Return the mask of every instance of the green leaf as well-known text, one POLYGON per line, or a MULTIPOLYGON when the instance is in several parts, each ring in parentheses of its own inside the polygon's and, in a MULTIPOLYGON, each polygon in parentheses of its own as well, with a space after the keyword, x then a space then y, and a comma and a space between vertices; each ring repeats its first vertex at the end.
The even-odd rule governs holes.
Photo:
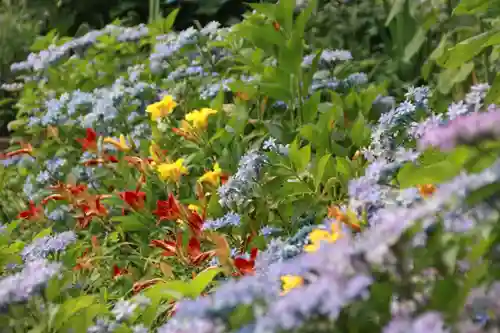
POLYGON ((321 157, 317 163, 315 175, 314 180, 315 178, 315 183, 316 189, 318 188, 322 181, 325 174, 325 171, 328 165, 331 160, 331 156, 332 155, 328 154, 321 157))
POLYGON ((97 302, 96 296, 85 295, 67 300, 57 311, 51 324, 51 327, 56 331, 60 329, 73 315, 97 302))
POLYGON ((222 270, 216 267, 209 267, 203 271, 198 274, 190 283, 190 295, 193 299, 201 295, 201 294, 208 286, 213 280, 222 270))
POLYGON ((449 68, 456 68, 462 66, 467 62, 471 60, 482 51, 486 47, 500 43, 500 32, 497 30, 492 30, 472 37, 464 40, 448 50, 447 50, 446 54, 447 56, 443 64, 439 63, 444 67, 449 68))
POLYGON ((497 73, 493 83, 488 92, 485 98, 485 103, 488 104, 500 104, 500 75, 497 73))
POLYGON ((289 150, 289 157, 291 161, 297 172, 301 172, 302 171, 306 168, 310 161, 311 157, 311 147, 312 146, 308 145, 302 148, 299 148, 298 143, 297 141, 294 141, 289 150))
POLYGON ((406 0, 395 0, 392 6, 388 16, 386 20, 385 24, 386 28, 391 23, 393 19, 403 11, 406 0))
POLYGON ((404 52, 403 61, 405 62, 409 62, 414 55, 419 51, 426 39, 427 35, 427 30, 422 27, 420 27, 415 34, 412 39, 405 48, 404 52))
POLYGON ((345 178, 349 179, 350 178, 352 173, 352 169, 351 164, 349 160, 345 158, 341 158, 337 157, 336 160, 336 168, 337 172, 345 178))
POLYGON ((266 16, 270 19, 276 19, 275 17, 275 13, 276 7, 274 4, 258 3, 257 4, 253 3, 249 3, 248 5, 253 9, 260 13, 265 15, 266 16))
POLYGON ((362 113, 359 113, 357 118, 352 127, 351 132, 350 134, 353 141, 358 147, 362 147, 366 142, 369 136, 369 131, 366 125, 366 123, 364 117, 362 113))
POLYGON ((318 112, 318 106, 320 102, 321 95, 321 91, 318 91, 313 94, 304 104, 302 110, 302 115, 303 121, 304 123, 308 123, 312 122, 315 118, 318 112))
POLYGON ((306 25, 317 6, 317 0, 309 0, 308 3, 307 7, 301 11, 295 22, 295 31, 302 37, 303 37, 306 25))
POLYGON ((485 12, 488 8, 490 2, 495 2, 495 0, 461 0, 459 4, 455 7, 453 11, 453 15, 469 15, 476 14, 481 12, 485 12))
POLYGON ((455 84, 462 82, 468 77, 474 68, 474 62, 470 62, 463 65, 459 69, 455 68, 451 68, 447 69, 439 74, 438 79, 438 83, 437 87, 440 92, 444 94, 448 94, 451 90, 455 84))
POLYGON ((44 229, 37 234, 33 239, 34 240, 42 238, 51 234, 52 230, 52 228, 50 227, 45 229, 44 229))
POLYGON ((113 222, 118 222, 120 226, 123 230, 124 232, 135 231, 146 230, 149 228, 145 224, 140 221, 139 218, 133 215, 129 215, 127 216, 118 216, 111 218, 112 223, 113 222))

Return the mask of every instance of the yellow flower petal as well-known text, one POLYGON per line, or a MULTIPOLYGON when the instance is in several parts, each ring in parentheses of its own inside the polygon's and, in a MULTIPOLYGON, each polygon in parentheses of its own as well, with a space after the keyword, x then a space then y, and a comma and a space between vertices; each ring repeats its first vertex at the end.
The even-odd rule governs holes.
POLYGON ((177 105, 172 96, 168 95, 165 95, 161 101, 154 103, 150 105, 146 108, 146 111, 151 114, 151 120, 156 120, 159 118, 164 117, 171 113, 173 110, 177 105))
POLYGON ((289 275, 285 275, 281 277, 283 284, 282 289, 283 287, 283 293, 281 294, 285 294, 287 293, 291 290, 298 287, 302 286, 304 282, 303 278, 299 276, 289 275))

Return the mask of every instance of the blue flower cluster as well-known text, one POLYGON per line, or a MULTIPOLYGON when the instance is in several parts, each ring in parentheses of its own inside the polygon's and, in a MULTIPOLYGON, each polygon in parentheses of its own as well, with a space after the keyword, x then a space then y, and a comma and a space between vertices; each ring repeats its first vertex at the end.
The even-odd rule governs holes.
POLYGON ((233 212, 229 212, 222 217, 214 220, 209 219, 209 220, 204 221, 203 228, 205 230, 217 230, 226 227, 236 227, 240 225, 241 223, 241 218, 239 214, 233 212))
POLYGON ((223 185, 218 189, 219 201, 222 206, 236 211, 238 208, 242 208, 250 203, 259 178, 260 172, 266 161, 266 157, 262 153, 257 150, 250 150, 240 159, 237 172, 223 185))
POLYGON ((7 277, 0 279, 0 308, 4 308, 8 305, 26 301, 41 290, 51 278, 56 276, 60 271, 62 266, 60 263, 50 262, 44 259, 37 259, 26 263, 21 271, 7 277))
POLYGON ((64 251, 69 245, 75 242, 77 238, 75 233, 72 231, 67 231, 51 236, 51 235, 36 239, 29 245, 25 246, 23 250, 21 251, 21 255, 24 261, 27 262, 46 258, 49 254, 60 253, 64 251))

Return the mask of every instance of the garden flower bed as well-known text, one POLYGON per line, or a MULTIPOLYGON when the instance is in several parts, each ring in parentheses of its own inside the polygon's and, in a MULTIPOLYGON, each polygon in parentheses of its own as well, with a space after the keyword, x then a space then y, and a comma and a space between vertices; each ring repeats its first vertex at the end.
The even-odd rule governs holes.
POLYGON ((485 101, 492 88, 487 84, 474 84, 462 97, 443 107, 435 99, 432 87, 408 87, 404 96, 390 96, 385 84, 370 80, 348 50, 315 49, 305 33, 308 21, 315 16, 314 0, 295 14, 291 0, 272 4, 259 4, 239 23, 227 29, 216 22, 172 33, 176 12, 155 23, 131 28, 112 25, 71 40, 47 35, 24 62, 12 64, 22 87, 10 147, 1 155, 2 169, 0 252, 0 327, 7 332, 158 332, 162 333, 271 332, 496 332, 498 320, 497 292, 499 148, 500 109, 485 101))

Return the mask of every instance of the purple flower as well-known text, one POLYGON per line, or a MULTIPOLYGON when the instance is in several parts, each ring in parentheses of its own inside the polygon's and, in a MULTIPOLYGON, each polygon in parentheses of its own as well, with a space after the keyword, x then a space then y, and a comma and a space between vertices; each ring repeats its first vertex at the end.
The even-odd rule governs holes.
POLYGON ((241 223, 241 216, 233 212, 229 212, 222 217, 215 220, 206 220, 203 225, 203 230, 216 230, 221 228, 235 226, 235 227, 240 225, 241 223))
POLYGON ((48 254, 61 252, 65 250, 68 245, 76 241, 76 234, 72 231, 68 231, 52 236, 46 236, 35 240, 29 245, 24 247, 21 253, 22 258, 26 262, 46 258, 48 254))
POLYGON ((444 126, 440 126, 428 129, 418 141, 418 145, 421 150, 431 146, 436 147, 443 151, 448 151, 461 144, 472 144, 477 141, 486 138, 496 139, 500 137, 500 109, 494 109, 487 112, 475 112, 465 116, 461 116, 454 119, 444 126))
POLYGON ((62 266, 60 263, 50 262, 44 259, 38 259, 26 263, 22 271, 4 278, 0 280, 0 308, 15 303, 22 302, 27 300, 45 286, 49 279, 58 274, 62 266))

